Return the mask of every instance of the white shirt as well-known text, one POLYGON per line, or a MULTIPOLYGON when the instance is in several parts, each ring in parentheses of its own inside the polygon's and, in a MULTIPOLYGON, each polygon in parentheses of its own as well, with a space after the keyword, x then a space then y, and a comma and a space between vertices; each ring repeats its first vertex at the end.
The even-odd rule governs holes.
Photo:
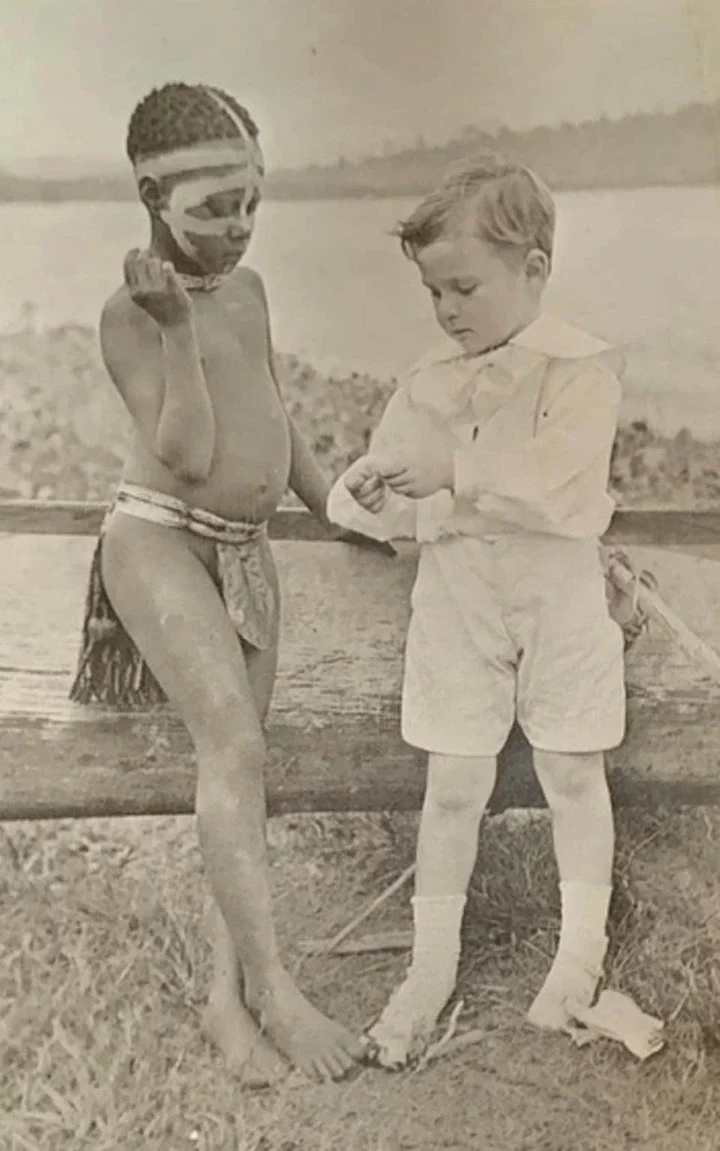
POLYGON ((438 450, 453 450, 455 491, 444 490, 422 500, 411 500, 388 490, 385 508, 377 516, 362 509, 347 491, 342 476, 331 492, 327 511, 334 521, 382 539, 409 537, 428 542, 450 533, 489 536, 526 531, 575 538, 600 536, 608 527, 615 506, 607 491, 610 459, 620 407, 622 358, 605 343, 558 320, 543 315, 499 349, 474 357, 448 350, 423 358, 398 386, 371 441, 368 455, 417 458, 437 445, 438 450))

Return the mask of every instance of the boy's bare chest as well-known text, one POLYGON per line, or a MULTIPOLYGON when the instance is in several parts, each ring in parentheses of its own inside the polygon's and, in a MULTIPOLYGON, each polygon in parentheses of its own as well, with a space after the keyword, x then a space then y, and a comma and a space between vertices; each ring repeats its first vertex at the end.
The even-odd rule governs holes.
POLYGON ((220 385, 225 377, 237 379, 239 371, 248 376, 257 375, 264 376, 269 369, 267 333, 262 316, 258 316, 258 310, 249 304, 230 304, 221 310, 211 312, 198 307, 195 312, 195 327, 199 348, 208 386, 214 382, 220 385))
POLYGON ((252 411, 259 418, 274 411, 279 401, 269 362, 268 338, 264 316, 251 304, 224 307, 220 314, 204 313, 202 309, 197 309, 195 322, 198 344, 206 383, 216 414, 221 420, 232 424, 236 416, 244 422, 252 411))

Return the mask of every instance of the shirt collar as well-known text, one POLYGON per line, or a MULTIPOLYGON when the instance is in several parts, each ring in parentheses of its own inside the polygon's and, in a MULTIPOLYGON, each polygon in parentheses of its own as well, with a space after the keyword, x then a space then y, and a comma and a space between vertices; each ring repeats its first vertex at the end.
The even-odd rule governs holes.
POLYGON ((486 389, 502 394, 512 392, 542 361, 553 360, 571 361, 606 356, 614 352, 610 345, 558 319, 542 314, 503 345, 473 357, 446 345, 422 359, 411 372, 408 383, 410 396, 417 405, 449 414, 471 400, 481 378, 485 381, 486 389))
POLYGON ((433 351, 421 362, 422 366, 456 362, 478 367, 489 361, 498 361, 507 348, 518 347, 550 359, 574 360, 599 356, 612 351, 611 345, 573 326, 547 314, 542 314, 504 344, 485 352, 472 356, 458 350, 456 345, 445 343, 433 351))
POLYGON ((541 314, 535 321, 511 338, 508 345, 526 348, 549 358, 568 360, 583 359, 604 354, 611 350, 611 346, 605 342, 552 316, 541 314))

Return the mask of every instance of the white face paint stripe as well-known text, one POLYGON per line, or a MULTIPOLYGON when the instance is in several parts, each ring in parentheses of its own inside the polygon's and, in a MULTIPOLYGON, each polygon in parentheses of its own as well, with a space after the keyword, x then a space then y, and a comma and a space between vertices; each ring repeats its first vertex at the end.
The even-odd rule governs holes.
POLYGON ((261 178, 256 169, 250 167, 251 177, 238 172, 212 177, 199 177, 181 181, 173 188, 168 201, 168 207, 160 212, 160 216, 169 229, 179 247, 192 258, 195 254, 193 245, 188 235, 222 236, 227 233, 228 227, 234 225, 249 229, 249 214, 247 208, 255 193, 261 190, 261 178), (189 214, 189 209, 197 208, 210 196, 243 189, 242 211, 235 215, 218 217, 208 220, 201 220, 189 214))
POLYGON ((242 119, 229 103, 218 94, 208 88, 206 90, 218 107, 229 116, 239 135, 252 155, 255 163, 260 169, 263 165, 262 153, 257 139, 251 136, 249 131, 242 119))
POLYGON ((247 199, 246 193, 252 189, 251 194, 260 187, 259 175, 255 170, 251 170, 251 178, 242 173, 230 174, 214 177, 199 177, 178 183, 172 191, 169 200, 170 205, 173 209, 182 211, 200 206, 207 197, 237 190, 243 190, 243 200, 247 199))
POLYGON ((251 147, 254 142, 244 122, 228 102, 210 88, 205 88, 205 90, 214 102, 218 108, 228 115, 236 129, 241 139, 245 142, 247 146, 251 147))
POLYGON ((190 217, 183 213, 176 214, 171 211, 165 211, 160 216, 170 229, 179 246, 190 255, 194 255, 192 244, 187 238, 187 234, 206 236, 226 236, 229 222, 227 218, 215 218, 211 220, 202 220, 190 217), (184 236, 184 243, 179 239, 184 236))
POLYGON ((137 181, 146 176, 157 179, 169 175, 177 175, 184 172, 193 173, 220 167, 242 168, 256 165, 254 153, 245 148, 223 144, 219 141, 218 145, 192 149, 182 149, 139 161, 133 166, 137 181))
POLYGON ((154 178, 186 172, 193 172, 220 166, 231 166, 251 165, 263 172, 263 155, 257 138, 253 137, 239 114, 218 94, 206 87, 204 89, 218 108, 229 117, 238 134, 238 142, 221 140, 209 143, 203 148, 184 148, 138 161, 134 166, 137 181, 147 176, 154 178))

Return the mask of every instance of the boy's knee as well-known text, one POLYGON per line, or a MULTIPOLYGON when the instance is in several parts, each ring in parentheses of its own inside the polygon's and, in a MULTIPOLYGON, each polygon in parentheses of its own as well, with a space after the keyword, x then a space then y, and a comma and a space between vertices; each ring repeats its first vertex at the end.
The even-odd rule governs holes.
POLYGON ((451 763, 432 764, 429 776, 425 803, 438 815, 450 818, 481 815, 485 808, 495 780, 495 760, 490 758, 464 758, 458 761, 454 756, 451 763))
POLYGON ((604 786, 604 758, 602 753, 587 753, 569 754, 534 750, 533 756, 536 771, 549 802, 572 803, 597 788, 599 783, 604 786))
POLYGON ((253 708, 243 697, 233 693, 221 696, 215 695, 205 703, 192 726, 191 732, 199 755, 231 753, 232 759, 244 763, 262 762, 265 757, 265 740, 259 720, 253 708))
POLYGON ((264 790, 265 742, 261 735, 244 732, 230 738, 218 737, 213 746, 197 745, 198 761, 198 773, 196 795, 196 814, 200 831, 215 826, 219 820, 224 824, 228 819, 232 823, 242 820, 258 821, 258 826, 264 823, 265 801, 264 790))
POLYGON ((469 794, 457 788, 434 788, 428 795, 426 800, 427 806, 431 807, 436 814, 450 818, 457 817, 467 812, 473 806, 469 794))

